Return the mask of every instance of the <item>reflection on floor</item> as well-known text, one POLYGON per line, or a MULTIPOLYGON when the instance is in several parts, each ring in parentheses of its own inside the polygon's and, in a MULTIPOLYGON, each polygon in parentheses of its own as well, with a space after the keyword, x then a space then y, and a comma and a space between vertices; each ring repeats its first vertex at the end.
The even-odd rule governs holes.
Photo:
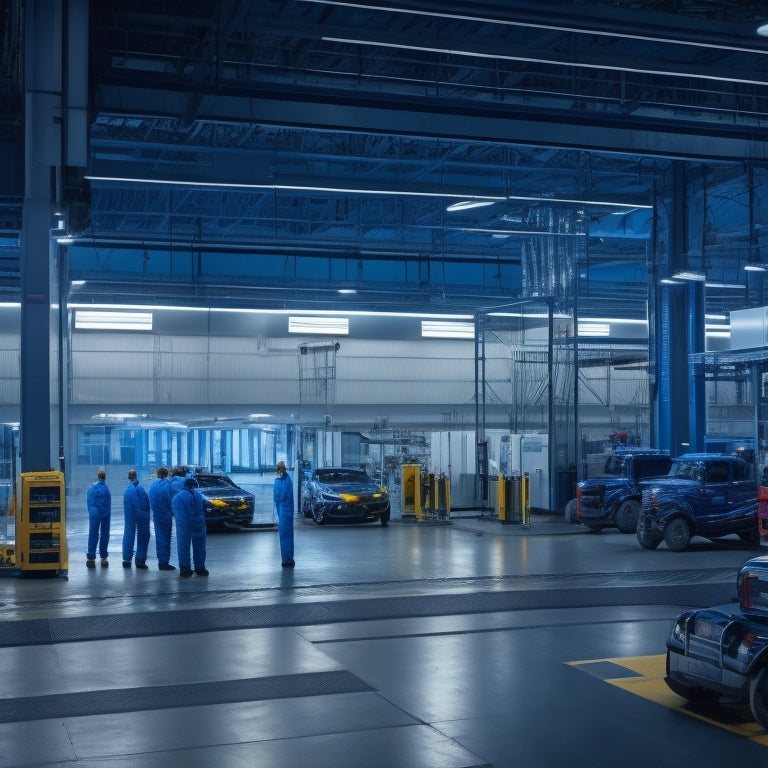
MULTIPOLYGON (((633 768, 670 765, 668 743, 685 744, 685 756, 699 766, 764 759, 764 735, 743 738, 658 705, 659 659, 671 621, 683 608, 730 600, 737 566, 753 553, 743 544, 695 547, 685 553, 643 550, 632 537, 610 532, 596 536, 563 521, 535 520, 528 531, 489 520, 463 520, 436 526, 395 521, 390 525, 322 526, 296 519, 296 570, 281 569, 277 536, 272 530, 208 535, 208 577, 179 578, 178 572, 159 571, 153 556, 148 570, 85 567, 86 511, 72 502, 68 519, 69 579, 0 578, 0 677, 0 767, 174 768, 311 766, 315 768, 456 768, 582 765, 633 768)), ((120 514, 112 514, 112 564, 119 565, 120 514)))

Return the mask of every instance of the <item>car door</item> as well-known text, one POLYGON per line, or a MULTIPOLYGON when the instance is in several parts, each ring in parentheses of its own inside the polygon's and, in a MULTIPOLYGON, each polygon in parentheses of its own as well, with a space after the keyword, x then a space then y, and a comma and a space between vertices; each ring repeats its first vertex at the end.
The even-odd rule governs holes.
POLYGON ((712 538, 726 535, 732 531, 733 524, 730 500, 730 463, 727 459, 706 461, 701 467, 701 472, 696 476, 699 483, 697 491, 690 500, 692 509, 696 520, 697 533, 702 536, 712 538))
POLYGON ((757 482, 752 478, 749 465, 745 461, 738 460, 731 462, 731 483, 729 489, 729 505, 732 528, 739 532, 754 526, 757 527, 757 482))

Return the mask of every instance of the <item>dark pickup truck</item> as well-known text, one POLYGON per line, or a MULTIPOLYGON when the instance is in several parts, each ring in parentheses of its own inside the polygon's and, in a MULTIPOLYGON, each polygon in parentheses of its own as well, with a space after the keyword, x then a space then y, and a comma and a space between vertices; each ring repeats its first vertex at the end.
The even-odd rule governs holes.
POLYGON ((667 476, 642 482, 642 504, 637 530, 638 541, 645 549, 655 549, 663 540, 672 551, 682 551, 687 548, 692 536, 701 536, 712 540, 736 533, 744 541, 759 543, 757 515, 757 482, 753 476, 751 464, 734 455, 697 453, 682 455, 674 460, 667 476))
POLYGON ((598 477, 583 480, 577 484, 577 519, 592 531, 614 526, 622 533, 636 533, 641 503, 641 489, 639 484, 641 480, 667 474, 673 461, 667 452, 651 449, 636 450, 616 451, 607 458, 603 474, 598 477))
POLYGON ((736 710, 736 714, 753 719, 764 729, 768 729, 768 556, 752 558, 740 568, 737 577, 738 606, 731 603, 709 608, 684 611, 674 622, 667 640, 666 682, 674 692, 694 703, 709 705, 719 703, 736 710))

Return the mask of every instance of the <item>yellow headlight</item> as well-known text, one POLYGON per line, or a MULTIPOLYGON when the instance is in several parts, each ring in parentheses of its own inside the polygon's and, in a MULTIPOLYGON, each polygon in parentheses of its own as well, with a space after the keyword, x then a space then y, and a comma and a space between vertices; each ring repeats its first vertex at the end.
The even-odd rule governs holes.
POLYGON ((359 496, 351 494, 339 494, 339 497, 343 500, 347 502, 355 502, 359 501, 359 496))
POLYGON ((227 502, 224 501, 220 499, 212 499, 210 502, 212 506, 219 507, 224 507, 228 506, 227 502))

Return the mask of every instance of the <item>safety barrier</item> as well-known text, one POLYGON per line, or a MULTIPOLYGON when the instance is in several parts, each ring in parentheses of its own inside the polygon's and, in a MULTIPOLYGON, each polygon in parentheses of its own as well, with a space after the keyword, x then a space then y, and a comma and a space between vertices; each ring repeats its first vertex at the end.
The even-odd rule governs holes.
POLYGON ((504 524, 515 523, 520 523, 525 526, 530 525, 530 502, 529 489, 530 481, 528 472, 522 475, 505 478, 501 473, 498 477, 498 492, 497 511, 499 521, 504 524))
POLYGON ((406 519, 413 516, 418 522, 433 520, 438 521, 444 521, 450 519, 450 478, 443 473, 427 473, 422 477, 420 465, 401 465, 401 487, 402 491, 401 504, 402 516, 406 519))

